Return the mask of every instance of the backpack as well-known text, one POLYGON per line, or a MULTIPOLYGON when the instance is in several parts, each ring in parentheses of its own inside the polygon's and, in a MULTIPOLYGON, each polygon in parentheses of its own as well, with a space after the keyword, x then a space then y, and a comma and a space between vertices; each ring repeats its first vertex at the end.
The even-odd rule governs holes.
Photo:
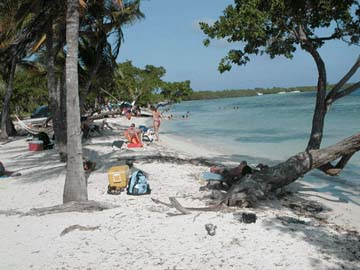
POLYGON ((123 145, 124 141, 120 140, 115 140, 114 142, 113 140, 112 147, 114 151, 116 148, 121 149, 122 145, 123 145))
POLYGON ((142 171, 140 170, 135 170, 132 174, 129 179, 127 190, 127 194, 132 195, 143 195, 150 194, 151 192, 150 186, 146 177, 142 171))
POLYGON ((145 133, 144 132, 142 137, 143 141, 149 142, 152 142, 154 139, 153 134, 154 134, 152 129, 147 129, 147 131, 145 133))
POLYGON ((36 137, 40 140, 43 141, 43 146, 45 150, 47 149, 51 149, 53 148, 53 144, 52 144, 48 135, 46 135, 48 134, 44 132, 40 132, 34 137, 36 137))

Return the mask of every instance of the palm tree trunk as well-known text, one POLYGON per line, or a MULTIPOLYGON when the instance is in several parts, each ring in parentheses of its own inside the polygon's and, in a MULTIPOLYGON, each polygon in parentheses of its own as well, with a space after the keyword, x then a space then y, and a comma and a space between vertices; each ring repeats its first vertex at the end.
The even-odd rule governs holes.
POLYGON ((7 84, 7 90, 5 95, 3 107, 1 115, 1 129, 0 140, 4 140, 8 139, 8 134, 7 123, 9 119, 10 104, 10 100, 13 92, 13 85, 16 67, 16 56, 13 56, 11 63, 11 65, 9 77, 7 84))
POLYGON ((67 50, 66 61, 66 83, 67 93, 66 97, 67 113, 67 170, 64 189, 63 199, 63 203, 74 201, 86 201, 88 198, 87 189, 87 185, 84 173, 82 157, 82 146, 81 141, 80 118, 79 99, 78 82, 78 48, 79 26, 79 0, 67 0, 66 29, 67 50))
POLYGON ((58 137, 56 141, 58 145, 57 146, 60 156, 61 161, 66 161, 67 151, 67 136, 66 115, 66 84, 65 67, 64 67, 59 79, 58 78, 57 91, 57 102, 59 105, 59 118, 60 120, 58 124, 59 124, 58 137))
POLYGON ((47 30, 46 34, 47 64, 47 81, 49 97, 49 101, 50 109, 52 117, 55 137, 56 146, 60 156, 60 161, 66 161, 66 155, 67 151, 66 146, 67 142, 66 125, 66 100, 64 101, 66 93, 65 78, 65 67, 64 67, 59 79, 57 80, 55 72, 55 54, 53 30, 53 24, 50 20, 47 30))
POLYGON ((61 133, 62 130, 60 125, 61 121, 65 121, 65 119, 61 119, 60 114, 60 97, 58 91, 56 82, 55 67, 55 59, 53 43, 53 24, 51 18, 46 30, 46 39, 47 61, 47 83, 48 89, 50 110, 53 122, 53 126, 55 137, 55 141, 58 148, 59 152, 63 152, 59 147, 62 140, 63 133, 62 135, 61 133))

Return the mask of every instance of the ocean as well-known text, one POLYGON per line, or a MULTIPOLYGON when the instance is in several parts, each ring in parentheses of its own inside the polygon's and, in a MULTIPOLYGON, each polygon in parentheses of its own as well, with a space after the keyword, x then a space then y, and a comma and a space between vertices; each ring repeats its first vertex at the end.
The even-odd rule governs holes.
MULTIPOLYGON (((263 163, 274 165, 305 149, 309 138, 315 102, 315 92, 292 92, 258 96, 184 102, 173 105, 164 115, 173 115, 173 120, 164 120, 159 133, 179 136, 194 143, 223 154, 223 160, 239 162, 246 159, 249 163, 263 163)), ((360 131, 360 89, 350 95, 339 100, 333 104, 326 116, 322 147, 333 144, 360 131)), ((360 153, 356 153, 340 176, 330 177, 315 169, 303 177, 307 181, 321 181, 330 188, 335 188, 339 185, 349 185, 354 187, 354 192, 360 193, 360 153)))

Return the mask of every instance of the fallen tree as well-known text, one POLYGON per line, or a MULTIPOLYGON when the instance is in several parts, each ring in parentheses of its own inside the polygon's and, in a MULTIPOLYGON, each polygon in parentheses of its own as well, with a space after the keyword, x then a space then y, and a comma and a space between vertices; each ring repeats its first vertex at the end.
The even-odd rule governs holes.
POLYGON ((258 200, 295 181, 311 170, 319 168, 325 164, 327 164, 340 158, 340 162, 334 167, 339 173, 343 164, 343 159, 353 155, 360 150, 360 133, 358 133, 326 148, 310 150, 296 154, 284 162, 272 167, 269 167, 263 170, 254 172, 253 174, 248 174, 242 177, 232 185, 222 200, 228 205, 233 206, 237 205, 246 207, 247 206, 252 205, 258 200))
MULTIPOLYGON (((325 117, 331 107, 334 103, 351 94, 360 88, 360 81, 356 80, 352 84, 347 84, 360 68, 360 56, 358 56, 353 65, 345 75, 331 88, 328 85, 326 65, 320 54, 319 49, 330 41, 340 41, 345 42, 349 45, 359 45, 360 39, 360 6, 358 0, 324 2, 320 0, 306 0, 297 2, 280 0, 241 0, 227 6, 217 21, 210 23, 201 22, 200 27, 208 37, 204 42, 205 47, 210 44, 210 39, 220 39, 235 44, 235 49, 231 49, 219 64, 219 72, 229 71, 233 65, 245 65, 251 60, 251 56, 267 54, 272 58, 282 55, 289 59, 293 58, 295 52, 300 49, 311 55, 317 68, 318 78, 314 111, 311 131, 307 147, 305 152, 297 154, 285 162, 278 165, 261 174, 255 174, 249 179, 248 184, 255 184, 262 187, 252 189, 268 191, 292 182, 315 167, 328 175, 338 175, 356 152, 352 147, 352 141, 345 140, 339 143, 334 153, 327 148, 320 150, 324 133, 325 117), (336 165, 329 163, 340 158, 336 165), (324 28, 328 30, 326 34, 322 33, 324 28), (344 141, 349 143, 343 145, 344 141)), ((244 179, 231 188, 240 192, 248 180, 244 179)), ((235 191, 231 191, 232 195, 228 195, 228 199, 235 196, 235 191)))

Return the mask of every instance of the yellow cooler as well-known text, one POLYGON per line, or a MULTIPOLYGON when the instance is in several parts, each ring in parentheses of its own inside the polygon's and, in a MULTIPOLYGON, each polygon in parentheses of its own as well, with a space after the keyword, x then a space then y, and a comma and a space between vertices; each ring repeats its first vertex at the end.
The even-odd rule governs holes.
POLYGON ((123 190, 127 187, 127 185, 129 174, 129 166, 127 165, 121 165, 123 166, 119 166, 111 167, 108 172, 108 177, 109 181, 108 192, 110 194, 117 194, 123 190))

